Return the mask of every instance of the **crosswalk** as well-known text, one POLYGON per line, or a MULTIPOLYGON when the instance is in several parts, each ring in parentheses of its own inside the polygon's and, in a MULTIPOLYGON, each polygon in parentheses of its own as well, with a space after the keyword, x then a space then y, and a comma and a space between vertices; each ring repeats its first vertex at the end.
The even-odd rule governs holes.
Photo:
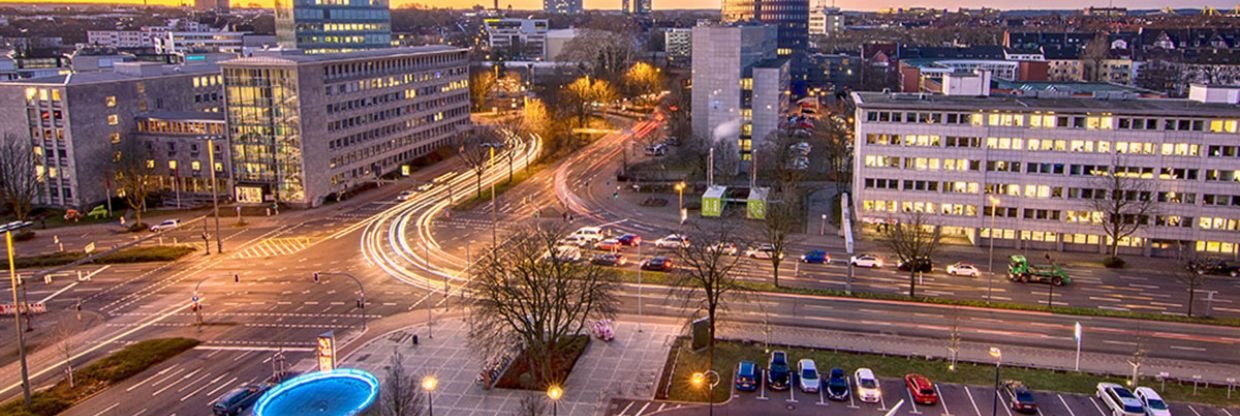
POLYGON ((267 238, 245 249, 234 254, 235 258, 243 259, 262 258, 293 254, 301 251, 314 243, 314 238, 308 237, 282 237, 278 238, 267 238))

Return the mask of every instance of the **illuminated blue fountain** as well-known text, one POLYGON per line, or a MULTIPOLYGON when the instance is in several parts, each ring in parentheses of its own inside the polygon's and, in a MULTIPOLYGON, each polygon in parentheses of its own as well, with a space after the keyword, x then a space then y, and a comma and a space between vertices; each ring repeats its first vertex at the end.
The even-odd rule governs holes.
POLYGON ((288 380, 266 392, 256 403, 253 412, 254 416, 348 416, 357 415, 368 409, 378 397, 380 384, 375 376, 368 372, 355 369, 336 369, 331 371, 309 373, 288 380))

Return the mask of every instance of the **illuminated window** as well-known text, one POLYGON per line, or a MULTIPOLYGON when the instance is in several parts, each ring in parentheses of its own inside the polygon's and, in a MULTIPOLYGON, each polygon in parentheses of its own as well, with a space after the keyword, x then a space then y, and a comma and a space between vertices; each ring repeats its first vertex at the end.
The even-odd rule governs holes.
POLYGON ((109 134, 109 139, 112 144, 119 144, 121 140, 121 136, 119 132, 113 132, 109 134))
POLYGON ((194 171, 200 171, 201 169, 201 165, 199 161, 196 160, 191 162, 191 169, 194 171))
POLYGON ((150 159, 148 159, 146 165, 148 169, 154 169, 155 165, 155 161, 150 159))
POLYGON ((60 90, 56 89, 52 89, 54 90, 51 90, 51 95, 52 101, 60 101, 61 99, 61 95, 60 90))
POLYGON ((178 165, 176 160, 169 160, 168 162, 168 166, 169 170, 174 171, 178 170, 177 169, 177 165, 178 165))
POLYGON ((119 124, 119 120, 118 116, 114 114, 111 114, 107 116, 107 124, 110 125, 114 126, 119 124))
POLYGON ((37 94, 37 89, 35 88, 25 88, 25 93, 27 101, 33 101, 37 94))
POLYGON ((752 78, 743 78, 740 82, 742 90, 752 90, 753 85, 753 81, 752 78))
POLYGON ((108 96, 106 97, 105 98, 105 105, 110 108, 115 107, 117 102, 115 96, 108 96))

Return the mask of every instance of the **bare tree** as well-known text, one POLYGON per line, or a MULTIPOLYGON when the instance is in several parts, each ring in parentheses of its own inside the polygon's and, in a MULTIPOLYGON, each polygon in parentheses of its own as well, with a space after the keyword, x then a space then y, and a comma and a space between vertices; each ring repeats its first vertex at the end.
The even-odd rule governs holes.
POLYGON ((1090 199, 1088 203, 1094 212, 1101 216, 1100 224, 1108 240, 1109 248, 1108 255, 1113 258, 1118 258, 1118 251, 1121 241, 1131 236, 1147 224, 1157 211, 1153 180, 1141 178, 1139 174, 1126 172, 1121 154, 1117 153, 1112 160, 1112 165, 1107 172, 1093 172, 1098 175, 1094 182, 1094 188, 1101 190, 1103 198, 1090 199))
POLYGON ((575 62, 581 67, 587 68, 593 77, 614 81, 618 81, 624 72, 638 56, 638 41, 632 34, 617 31, 594 29, 580 29, 580 33, 567 43, 557 58, 557 61, 575 62))
POLYGON ((544 416, 547 412, 546 398, 543 394, 537 393, 531 393, 522 395, 519 405, 519 409, 515 414, 515 416, 544 416))
POLYGON ((5 134, 0 145, 0 195, 17 220, 22 221, 26 220, 32 209, 32 204, 39 191, 39 185, 45 177, 35 168, 40 163, 39 158, 30 147, 15 135, 5 134))
POLYGON ((958 354, 961 347, 962 338, 960 328, 958 311, 953 307, 952 324, 949 334, 947 349, 949 353, 950 361, 949 370, 955 371, 957 362, 958 354))
POLYGON ((72 361, 73 354, 77 345, 72 338, 79 331, 77 322, 67 317, 60 319, 54 329, 53 335, 56 340, 55 348, 57 352, 64 361, 64 372, 70 389, 75 386, 72 361))
POLYGON ((1200 257, 1194 254, 1184 258, 1180 259, 1180 267, 1174 275, 1176 278, 1187 286, 1188 295, 1187 310, 1187 316, 1193 317, 1196 291, 1205 283, 1210 266, 1216 262, 1209 259, 1200 257))
POLYGON ((941 231, 939 226, 930 222, 927 214, 922 212, 909 212, 904 216, 904 220, 891 224, 885 224, 881 236, 882 243, 896 255, 899 261, 909 263, 909 297, 916 297, 916 288, 918 271, 920 262, 929 261, 941 243, 941 231))
POLYGON ((852 148, 847 131, 832 118, 822 120, 814 128, 811 144, 822 147, 827 165, 827 169, 832 181, 836 183, 837 192, 850 188, 852 176, 852 148))
POLYGON ((129 139, 122 142, 120 149, 114 156, 113 161, 112 173, 116 182, 118 192, 124 198, 128 205, 135 213, 134 229, 143 229, 142 216, 145 209, 145 200, 157 187, 156 181, 157 177, 153 168, 153 161, 150 150, 137 140, 129 139))
POLYGON ((492 128, 483 126, 476 126, 472 132, 468 132, 457 137, 458 155, 465 163, 467 167, 475 176, 477 197, 481 199, 481 179, 491 162, 492 145, 498 135, 492 128))
POLYGON ((681 265, 676 273, 670 275, 677 293, 688 303, 697 303, 699 310, 704 311, 709 321, 708 368, 713 365, 715 342, 718 315, 744 288, 736 272, 741 260, 740 253, 727 254, 724 245, 730 243, 741 247, 744 243, 737 240, 738 236, 727 222, 720 222, 707 228, 695 227, 686 234, 691 242, 690 246, 680 248, 677 253, 681 265))
POLYGON ((779 286, 780 267, 791 235, 801 223, 800 198, 796 195, 790 195, 785 193, 781 199, 774 200, 768 199, 763 226, 763 242, 769 245, 773 252, 769 259, 771 265, 773 269, 772 281, 775 286, 779 286))
POLYGON ((394 353, 388 360, 380 396, 380 411, 383 416, 419 416, 423 414, 423 396, 419 391, 419 379, 415 374, 408 372, 403 363, 403 355, 398 349, 394 348, 394 353))
POLYGON ((618 303, 619 277, 615 271, 565 258, 557 247, 562 233, 555 229, 541 228, 528 228, 517 231, 510 237, 503 250, 492 250, 475 263, 468 286, 473 295, 468 319, 472 328, 470 336, 478 350, 493 353, 509 349, 513 345, 524 346, 533 382, 541 387, 563 381, 553 379, 561 369, 555 366, 572 337, 581 334, 589 321, 614 316, 618 303))
POLYGON ((1108 80, 1102 79, 1101 68, 1103 62, 1108 58, 1110 46, 1107 33, 1101 32, 1096 34, 1094 38, 1087 43, 1082 50, 1080 58, 1084 67, 1086 81, 1099 82, 1108 80))

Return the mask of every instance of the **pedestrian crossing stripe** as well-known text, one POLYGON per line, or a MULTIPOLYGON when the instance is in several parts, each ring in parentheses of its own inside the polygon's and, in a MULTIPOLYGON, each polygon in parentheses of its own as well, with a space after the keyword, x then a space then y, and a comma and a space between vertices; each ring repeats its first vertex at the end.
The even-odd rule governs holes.
POLYGON ((235 254, 235 258, 245 259, 252 258, 261 258, 292 254, 299 252, 312 244, 315 239, 308 237, 283 237, 279 238, 268 238, 235 254))

